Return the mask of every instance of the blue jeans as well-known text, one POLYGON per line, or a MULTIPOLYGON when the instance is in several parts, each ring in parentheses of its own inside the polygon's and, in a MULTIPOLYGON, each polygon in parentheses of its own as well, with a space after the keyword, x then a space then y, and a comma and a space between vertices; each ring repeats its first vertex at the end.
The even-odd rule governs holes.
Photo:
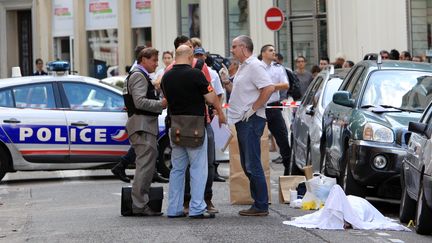
POLYGON ((268 211, 268 193, 266 181, 261 161, 261 152, 260 141, 265 125, 266 121, 265 119, 254 114, 249 118, 248 122, 242 121, 236 123, 235 125, 237 133, 241 164, 244 171, 250 182, 250 189, 251 195, 254 201, 252 207, 259 210, 268 211))
POLYGON ((172 148, 171 157, 172 168, 170 173, 169 190, 169 196, 167 214, 169 216, 177 216, 183 214, 183 205, 185 185, 185 174, 187 166, 190 164, 190 175, 191 197, 189 208, 189 215, 191 216, 203 214, 207 206, 204 200, 204 194, 208 173, 207 141, 207 135, 206 135, 203 143, 200 147, 194 148, 181 147, 173 143, 170 138, 172 148))

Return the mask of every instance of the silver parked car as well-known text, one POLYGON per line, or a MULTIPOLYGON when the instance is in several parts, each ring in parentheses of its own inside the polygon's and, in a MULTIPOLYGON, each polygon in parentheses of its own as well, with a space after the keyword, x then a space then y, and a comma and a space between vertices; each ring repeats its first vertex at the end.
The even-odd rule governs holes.
POLYGON ((302 100, 296 114, 292 124, 291 143, 291 174, 303 174, 302 168, 307 165, 312 165, 314 173, 315 172, 321 171, 320 160, 320 142, 322 131, 322 116, 326 107, 330 102, 334 93, 338 90, 349 70, 350 69, 336 69, 336 71, 332 65, 330 65, 318 74, 311 83, 302 100))

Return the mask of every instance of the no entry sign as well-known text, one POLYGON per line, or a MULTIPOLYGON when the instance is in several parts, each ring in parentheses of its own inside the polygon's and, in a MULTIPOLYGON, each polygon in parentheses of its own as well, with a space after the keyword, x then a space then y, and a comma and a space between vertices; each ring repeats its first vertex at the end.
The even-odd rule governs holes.
POLYGON ((285 19, 282 10, 276 7, 271 7, 273 8, 268 9, 265 15, 265 23, 268 28, 273 31, 277 31, 280 30, 283 25, 285 19))

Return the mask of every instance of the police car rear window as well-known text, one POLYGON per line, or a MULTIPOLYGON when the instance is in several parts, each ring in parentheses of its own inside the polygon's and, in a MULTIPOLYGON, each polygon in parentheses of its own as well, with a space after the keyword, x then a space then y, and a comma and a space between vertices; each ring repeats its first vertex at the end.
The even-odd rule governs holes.
POLYGON ((36 84, 30 85, 21 86, 13 88, 13 92, 15 99, 15 103, 17 108, 31 108, 46 109, 55 108, 55 102, 52 85, 50 84, 36 84))
POLYGON ((0 92, 0 106, 3 107, 13 107, 13 99, 11 90, 3 90, 1 91, 0 92))

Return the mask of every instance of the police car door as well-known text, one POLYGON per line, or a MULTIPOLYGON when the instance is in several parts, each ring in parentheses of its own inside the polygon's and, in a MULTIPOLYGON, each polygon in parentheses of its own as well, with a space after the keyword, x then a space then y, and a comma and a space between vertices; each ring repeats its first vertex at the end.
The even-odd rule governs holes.
POLYGON ((65 111, 70 137, 70 153, 72 162, 115 162, 119 160, 120 156, 124 155, 129 148, 129 141, 125 130, 125 126, 127 119, 127 114, 124 110, 124 102, 120 91, 117 92, 101 84, 78 82, 62 82, 62 87, 70 107, 71 108, 65 111))
POLYGON ((68 160, 69 151, 68 136, 64 111, 57 109, 55 94, 58 96, 58 92, 54 83, 47 82, 45 83, 37 83, 10 87, 0 90, 2 97, 10 97, 13 101, 3 104, 2 103, 0 124, 3 129, 0 129, 0 133, 4 132, 6 136, 0 134, 10 151, 14 161, 14 165, 16 169, 20 169, 20 161, 23 157, 27 162, 43 163, 64 162, 68 160))

